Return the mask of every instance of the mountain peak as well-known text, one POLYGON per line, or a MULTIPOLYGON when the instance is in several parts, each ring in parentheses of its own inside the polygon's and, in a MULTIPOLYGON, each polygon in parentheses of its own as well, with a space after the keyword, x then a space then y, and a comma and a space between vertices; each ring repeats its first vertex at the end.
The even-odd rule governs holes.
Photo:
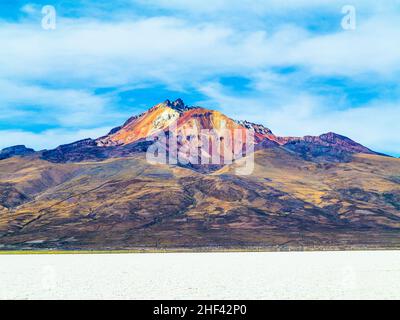
POLYGON ((273 135, 272 131, 268 128, 261 124, 257 124, 246 120, 238 120, 237 123, 245 128, 253 131, 257 134, 266 135, 273 135))
POLYGON ((162 104, 172 109, 181 113, 190 109, 192 109, 192 107, 190 107, 184 103, 184 101, 180 98, 178 98, 178 99, 172 102, 168 99, 162 104))
POLYGON ((1 150, 0 151, 0 160, 1 160, 16 156, 23 156, 27 155, 32 154, 36 151, 32 150, 34 149, 28 148, 24 145, 17 145, 11 147, 5 148, 1 150))

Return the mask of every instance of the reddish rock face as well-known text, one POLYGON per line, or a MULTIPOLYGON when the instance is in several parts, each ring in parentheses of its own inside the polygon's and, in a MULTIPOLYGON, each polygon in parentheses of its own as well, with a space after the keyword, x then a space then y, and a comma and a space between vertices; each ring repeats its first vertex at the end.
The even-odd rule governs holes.
MULTIPOLYGON (((114 129, 106 136, 95 140, 98 147, 106 147, 125 146, 133 144, 159 134, 164 133, 168 135, 173 134, 180 137, 178 144, 180 147, 189 145, 195 148, 202 146, 204 141, 208 141, 212 139, 223 139, 227 132, 233 141, 225 142, 217 152, 219 157, 234 149, 233 147, 235 134, 242 136, 241 147, 244 150, 248 144, 246 144, 246 136, 254 136, 254 143, 258 144, 266 140, 270 140, 274 141, 275 137, 271 131, 263 126, 245 121, 234 121, 220 112, 199 107, 188 107, 181 99, 171 102, 168 100, 153 107, 146 112, 130 119, 122 126, 114 129)), ((211 158, 210 150, 202 150, 203 154, 206 158, 211 158)))
POLYGON ((194 129, 199 131, 205 129, 218 131, 225 129, 231 130, 238 129, 247 129, 253 131, 260 140, 268 136, 273 136, 272 132, 261 125, 257 125, 246 121, 241 122, 232 120, 220 112, 199 107, 190 107, 184 104, 183 100, 179 99, 173 102, 168 100, 153 107, 147 111, 137 116, 130 118, 123 126, 113 129, 107 136, 97 139, 98 146, 107 146, 124 145, 132 143, 151 136, 161 131, 167 131, 170 126, 175 126, 179 131, 185 129, 185 130, 194 129))
POLYGON ((258 143, 265 139, 275 140, 276 138, 270 130, 261 125, 248 122, 249 121, 235 121, 217 111, 207 109, 199 107, 192 107, 186 106, 182 100, 179 99, 173 102, 168 100, 153 107, 147 111, 137 116, 131 118, 122 126, 114 129, 106 136, 96 140, 99 146, 107 146, 126 145, 149 137, 163 131, 168 131, 169 128, 173 126, 177 129, 178 133, 182 133, 185 131, 215 130, 217 132, 228 129, 232 131, 236 129, 243 130, 249 130, 254 133, 258 143))
POLYGON ((108 146, 127 145, 149 137, 157 133, 157 132, 165 130, 179 118, 180 112, 172 108, 172 106, 168 103, 161 103, 148 110, 148 111, 136 117, 130 119, 120 128, 115 131, 110 132, 110 134, 97 140, 97 144, 100 146, 108 146))

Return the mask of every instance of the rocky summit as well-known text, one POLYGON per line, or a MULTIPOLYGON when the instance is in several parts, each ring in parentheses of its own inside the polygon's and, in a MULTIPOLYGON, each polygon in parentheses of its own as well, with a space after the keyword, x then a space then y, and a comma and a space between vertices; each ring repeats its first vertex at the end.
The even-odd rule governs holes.
POLYGON ((16 156, 21 156, 28 155, 34 153, 34 150, 29 148, 25 148, 27 147, 23 145, 16 145, 18 146, 14 146, 2 149, 0 152, 0 160, 16 156))
MULTIPOLYGON (((270 250, 311 249, 400 248, 400 159, 380 154, 344 136, 334 133, 301 137, 279 137, 262 124, 234 120, 217 111, 187 105, 180 99, 172 102, 167 100, 130 119, 103 137, 82 140, 50 150, 36 152, 23 146, 7 148, 0 152, 0 250, 56 249, 75 250, 160 249, 258 248, 270 250), (224 130, 250 132, 254 135, 253 170, 247 175, 237 175, 238 162, 217 165, 191 164, 187 162, 167 163, 149 163, 145 153, 153 143, 151 137, 167 135, 171 126, 184 138, 177 141, 181 146, 214 135, 220 138, 224 130), (203 134, 199 139, 188 133, 194 131, 203 134)), ((218 149, 218 156, 224 155, 224 150, 218 149)), ((165 151, 171 153, 169 143, 165 151)))

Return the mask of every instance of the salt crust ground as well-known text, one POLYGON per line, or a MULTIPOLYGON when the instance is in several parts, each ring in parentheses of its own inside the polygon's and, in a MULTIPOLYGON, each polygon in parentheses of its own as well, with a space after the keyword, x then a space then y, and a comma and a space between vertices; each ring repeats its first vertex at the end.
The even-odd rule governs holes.
POLYGON ((122 254, 66 255, 0 255, 0 299, 400 299, 400 252, 391 251, 365 252, 242 253, 122 254))

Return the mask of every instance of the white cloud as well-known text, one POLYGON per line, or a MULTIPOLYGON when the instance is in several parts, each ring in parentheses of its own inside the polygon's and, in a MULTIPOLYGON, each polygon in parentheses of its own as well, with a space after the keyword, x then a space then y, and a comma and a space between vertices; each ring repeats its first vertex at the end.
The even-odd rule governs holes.
POLYGON ((22 12, 26 14, 31 16, 40 12, 38 9, 37 5, 30 3, 26 4, 21 8, 21 10, 22 12))
POLYGON ((39 133, 35 133, 27 131, 17 130, 0 130, 0 149, 11 146, 23 144, 36 150, 51 149, 63 144, 67 144, 76 141, 88 138, 97 138, 108 133, 111 128, 108 127, 91 129, 83 130, 69 130, 61 129, 49 130, 39 133))
POLYGON ((106 116, 103 112, 109 102, 106 98, 96 96, 88 91, 76 89, 50 89, 34 85, 28 85, 20 83, 7 81, 0 79, 0 110, 0 119, 5 120, 14 121, 16 117, 23 116, 28 121, 35 121, 46 122, 52 125, 89 127, 102 122, 106 116))
POLYGON ((312 36, 296 43, 293 51, 288 54, 287 62, 299 65, 307 66, 316 74, 353 76, 370 73, 386 77, 394 76, 400 69, 400 47, 394 39, 400 39, 400 22, 399 17, 385 16, 386 17, 372 18, 359 25, 355 31, 345 31, 332 34, 316 36, 312 36))
MULTIPOLYGON (((360 73, 373 73, 379 76, 390 76, 400 71, 399 48, 394 40, 400 38, 400 20, 396 17, 390 19, 386 16, 379 18, 371 18, 360 23, 358 29, 353 32, 340 30, 335 33, 327 35, 316 35, 298 27, 283 24, 273 32, 262 30, 242 31, 234 25, 227 26, 216 23, 197 23, 169 17, 150 18, 133 21, 105 22, 80 19, 64 20, 60 18, 56 31, 43 31, 39 25, 27 24, 1 24, 0 33, 0 45, 8 50, 0 52, 0 76, 13 79, 54 81, 58 83, 72 83, 83 84, 87 87, 122 85, 129 83, 139 83, 146 80, 158 80, 169 83, 192 82, 201 80, 208 76, 223 73, 244 73, 275 66, 292 65, 308 68, 316 74, 338 74, 346 76, 356 76, 360 73)), ((338 27, 341 22, 338 16, 338 27)))

